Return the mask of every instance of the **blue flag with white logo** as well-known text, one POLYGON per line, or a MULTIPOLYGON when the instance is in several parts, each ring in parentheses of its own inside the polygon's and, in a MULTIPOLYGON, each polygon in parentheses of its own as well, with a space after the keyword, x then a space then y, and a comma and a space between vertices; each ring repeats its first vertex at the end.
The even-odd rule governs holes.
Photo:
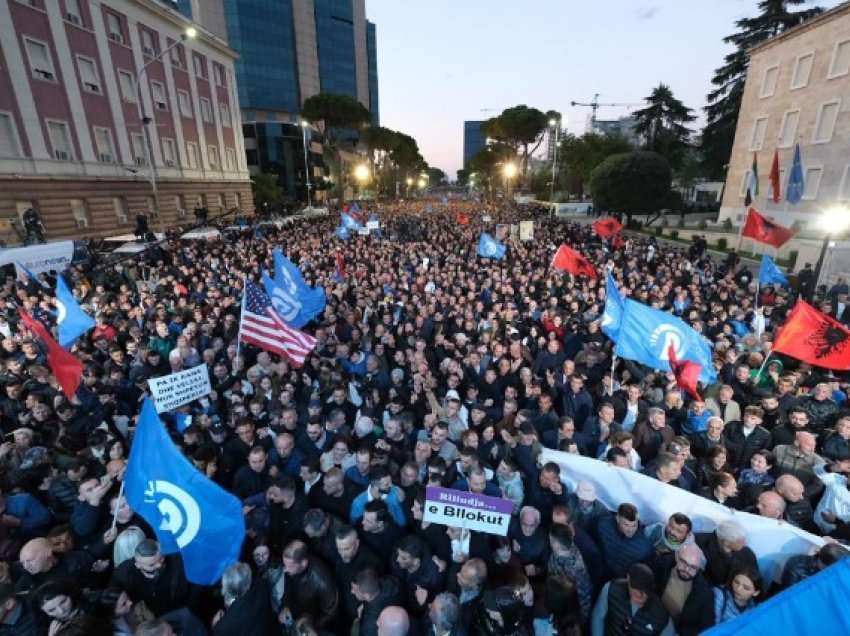
POLYGON ((805 179, 801 159, 800 147, 798 142, 795 147, 794 156, 790 172, 786 190, 786 202, 796 205, 801 201, 805 190, 805 179))
POLYGON ((492 258, 498 260, 504 259, 506 249, 504 245, 500 243, 489 234, 483 232, 480 236, 477 252, 479 256, 486 258, 492 258))
POLYGON ((616 342, 618 335, 622 318, 623 308, 623 302, 615 280, 609 271, 606 280, 606 301, 601 323, 602 331, 610 338, 616 342))
POLYGON ((284 321, 291 327, 300 328, 325 309, 326 301, 325 290, 321 287, 313 288, 306 284, 299 269, 283 255, 280 249, 276 248, 273 253, 275 266, 274 279, 269 276, 267 272, 263 271, 263 284, 274 308, 284 321))
POLYGON ((712 352, 708 341, 687 324, 672 314, 652 308, 627 298, 624 305, 615 352, 620 357, 636 361, 651 368, 667 371, 671 370, 669 362, 669 346, 673 345, 677 360, 690 360, 701 365, 700 381, 706 384, 713 383, 716 379, 716 372, 712 363, 712 352))
POLYGON ((349 230, 357 231, 364 226, 350 215, 346 213, 342 213, 341 218, 342 226, 349 230))
POLYGON ((181 553, 186 577, 190 582, 202 585, 213 585, 220 579, 224 570, 239 559, 245 532, 245 526, 241 502, 197 470, 172 442, 157 414, 152 400, 144 399, 125 474, 125 496, 132 510, 139 514, 154 529, 162 554, 181 553))
POLYGON ((94 327, 96 323, 94 319, 83 311, 68 288, 62 276, 58 275, 56 286, 56 298, 58 333, 59 344, 64 348, 68 348, 82 335, 94 327))
POLYGON ((759 272, 759 284, 762 285, 774 284, 783 285, 787 285, 788 281, 786 277, 771 258, 767 255, 763 255, 759 272))

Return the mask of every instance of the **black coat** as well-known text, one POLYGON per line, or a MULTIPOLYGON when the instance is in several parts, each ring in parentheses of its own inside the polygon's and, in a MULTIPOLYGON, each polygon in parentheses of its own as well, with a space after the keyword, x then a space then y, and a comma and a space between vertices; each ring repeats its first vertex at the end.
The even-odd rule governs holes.
POLYGON ((714 532, 707 533, 697 533, 695 537, 697 545, 702 549, 706 559, 705 575, 712 585, 721 587, 727 584, 730 574, 733 570, 745 565, 758 569, 757 560, 752 550, 746 546, 737 552, 729 555, 723 552, 714 532))
POLYGON ((235 600, 225 612, 223 617, 215 626, 212 631, 213 636, 265 636, 275 633, 279 628, 276 617, 271 607, 269 590, 265 581, 257 580, 245 595, 235 600))
POLYGON ((336 584, 328 567, 317 558, 310 556, 306 569, 301 573, 293 577, 286 575, 284 598, 284 606, 289 608, 295 620, 307 614, 312 616, 318 626, 324 627, 334 624, 339 608, 339 594, 336 584))
POLYGON ((134 560, 128 560, 117 567, 112 576, 111 585, 125 591, 133 602, 144 601, 147 607, 157 616, 184 607, 194 608, 198 589, 188 582, 185 576, 182 560, 178 554, 165 557, 165 565, 155 579, 148 579, 136 568, 134 560))
POLYGON ((737 469, 749 468, 751 456, 757 451, 766 449, 770 447, 771 433, 759 425, 746 437, 743 432, 743 423, 739 421, 728 422, 724 434, 726 441, 726 447, 728 454, 728 464, 737 469))

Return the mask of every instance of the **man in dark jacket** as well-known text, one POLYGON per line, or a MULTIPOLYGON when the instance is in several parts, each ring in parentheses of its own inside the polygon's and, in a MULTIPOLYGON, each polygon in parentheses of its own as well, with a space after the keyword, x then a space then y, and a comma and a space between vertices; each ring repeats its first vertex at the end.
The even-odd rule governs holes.
POLYGON ((432 559, 424 542, 417 536, 410 535, 401 540, 396 548, 393 564, 392 573, 401 583, 405 598, 405 606, 411 616, 419 617, 425 612, 430 602, 442 588, 443 576, 432 559))
POLYGON ((653 571, 645 564, 635 563, 628 570, 626 578, 612 580, 603 587, 593 611, 591 634, 631 634, 635 636, 657 636, 665 632, 672 633, 671 621, 668 612, 656 594, 653 571))
POLYGON ((0 583, 0 636, 36 636, 36 626, 33 614, 25 598, 16 596, 13 584, 8 583, 0 583))
POLYGON ((726 426, 724 433, 726 440, 727 456, 729 464, 736 469, 742 469, 749 468, 752 456, 756 451, 763 450, 769 447, 771 436, 769 431, 761 426, 763 414, 762 409, 756 406, 749 406, 744 409, 743 420, 729 422, 726 426))
POLYGON ((757 569, 757 561, 754 553, 746 544, 746 535, 742 526, 735 521, 725 521, 720 523, 714 532, 706 533, 696 533, 695 539, 698 546, 702 549, 706 559, 705 575, 712 585, 720 587, 727 584, 731 572, 739 567, 750 566, 757 569))
POLYGON ((377 636, 378 632, 377 621, 382 610, 386 607, 402 603, 403 599, 398 581, 392 576, 380 577, 375 569, 367 568, 360 571, 351 584, 351 591, 354 597, 359 603, 359 636, 377 636))
POLYGON ((270 602, 270 594, 267 584, 262 580, 252 580, 251 567, 244 563, 235 563, 226 569, 222 576, 221 588, 225 606, 213 619, 213 636, 263 636, 273 633, 278 627, 270 602))
POLYGON ((158 617, 182 607, 193 608, 196 593, 196 589, 186 580, 182 561, 179 555, 163 556, 160 551, 159 545, 155 540, 145 539, 136 547, 134 558, 121 564, 113 573, 111 585, 125 592, 134 603, 141 601, 158 617))
POLYGON ((625 503, 619 506, 616 513, 612 513, 599 519, 596 530, 599 544, 603 558, 613 578, 621 578, 625 576, 631 565, 640 562, 647 562, 652 556, 654 551, 652 543, 645 535, 640 523, 638 510, 633 504, 625 503))
POLYGON ((714 600, 712 586, 702 573, 705 566, 705 557, 700 548, 694 544, 687 544, 675 553, 667 553, 658 559, 655 568, 658 593, 663 605, 670 615, 679 636, 695 636, 712 626, 714 622, 713 604, 714 600))
POLYGON ((294 621, 303 616, 310 615, 319 627, 326 627, 334 625, 339 608, 339 597, 337 588, 331 572, 321 561, 310 554, 306 544, 302 541, 296 540, 287 545, 283 553, 283 563, 285 578, 282 614, 286 620, 287 615, 294 621))

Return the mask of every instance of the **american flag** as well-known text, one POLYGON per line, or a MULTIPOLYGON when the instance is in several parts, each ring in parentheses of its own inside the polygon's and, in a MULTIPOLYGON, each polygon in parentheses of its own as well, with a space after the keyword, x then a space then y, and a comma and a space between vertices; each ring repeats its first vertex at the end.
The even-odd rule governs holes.
POLYGON ((273 308, 268 295, 262 288, 252 282, 246 281, 245 295, 243 301, 240 328, 240 337, 243 341, 257 346, 265 350, 282 356, 293 365, 299 367, 303 365, 306 357, 315 348, 317 341, 311 336, 288 326, 273 308))

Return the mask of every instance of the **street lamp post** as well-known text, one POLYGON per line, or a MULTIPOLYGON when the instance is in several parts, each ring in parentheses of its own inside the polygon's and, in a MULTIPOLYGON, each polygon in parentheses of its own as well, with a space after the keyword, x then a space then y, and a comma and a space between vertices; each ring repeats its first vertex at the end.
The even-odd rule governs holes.
POLYGON ((414 182, 413 178, 407 176, 406 181, 406 187, 407 185, 406 193, 406 197, 410 199, 410 189, 412 186, 414 182))
POLYGON ((362 196, 362 190, 365 184, 370 178, 370 174, 369 167, 365 164, 360 164, 355 167, 353 174, 359 185, 361 191, 360 193, 362 196))
POLYGON ((549 120, 549 125, 554 128, 555 140, 553 155, 552 170, 552 180, 550 190, 550 202, 553 206, 554 211, 554 192, 556 179, 558 151, 560 132, 560 121, 554 118, 549 120))
POLYGON ((824 231, 824 236, 814 275, 814 287, 813 294, 819 286, 826 255, 828 249, 834 246, 833 236, 841 233, 850 226, 850 209, 843 206, 835 206, 824 211, 820 219, 820 224, 824 231))
POLYGON ((505 196, 507 200, 510 194, 510 183, 511 179, 517 175, 518 170, 516 164, 512 162, 509 162, 504 164, 502 171, 503 172, 505 191, 505 196))
POLYGON ((148 173, 154 201, 154 211, 157 217, 159 230, 164 233, 164 224, 160 210, 158 193, 156 180, 157 176, 152 150, 149 127, 153 119, 146 116, 142 102, 141 81, 143 75, 151 64, 160 60, 180 43, 196 38, 197 32, 194 27, 189 27, 181 34, 180 39, 174 42, 140 67, 135 69, 135 79, 138 117, 141 125, 144 150, 149 169, 148 173))
POLYGON ((300 124, 302 128, 302 136, 304 152, 305 176, 306 189, 307 209, 312 208, 311 193, 311 183, 309 171, 308 153, 306 131, 310 124, 306 120, 302 119, 300 124))

